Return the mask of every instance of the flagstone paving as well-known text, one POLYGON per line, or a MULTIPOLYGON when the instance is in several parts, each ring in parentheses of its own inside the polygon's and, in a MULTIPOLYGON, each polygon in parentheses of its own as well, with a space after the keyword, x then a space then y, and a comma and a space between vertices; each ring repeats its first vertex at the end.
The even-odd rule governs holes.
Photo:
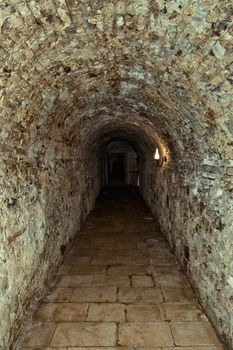
POLYGON ((41 303, 35 314, 33 323, 17 348, 23 350, 139 350, 176 350, 219 350, 221 346, 207 318, 203 313, 190 285, 171 252, 166 241, 163 237, 158 226, 140 197, 135 192, 106 192, 100 198, 95 209, 90 215, 69 252, 64 258, 64 262, 57 273, 55 284, 47 296, 41 303))

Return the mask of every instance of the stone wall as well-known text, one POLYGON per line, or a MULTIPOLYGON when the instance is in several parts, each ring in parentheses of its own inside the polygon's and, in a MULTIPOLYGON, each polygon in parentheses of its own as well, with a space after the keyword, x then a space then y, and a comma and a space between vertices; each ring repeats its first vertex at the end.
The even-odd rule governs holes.
POLYGON ((36 304, 45 292, 73 239, 88 214, 93 207, 99 190, 97 167, 94 166, 95 160, 79 160, 76 154, 72 154, 62 145, 63 153, 56 151, 56 145, 47 144, 44 140, 45 152, 40 158, 36 157, 29 160, 21 155, 20 160, 12 159, 10 155, 6 155, 6 160, 1 162, 1 211, 0 278, 1 283, 0 294, 0 347, 5 349, 16 340, 22 327, 26 322, 36 304))
POLYGON ((228 165, 220 161, 194 167, 190 164, 181 164, 165 165, 162 169, 154 162, 149 162, 145 171, 147 175, 142 192, 147 203, 158 220, 170 244, 171 249, 175 254, 184 270, 185 270, 204 309, 221 338, 230 349, 232 345, 233 334, 232 323, 232 273, 233 269, 232 248, 233 243, 232 198, 233 183, 231 178, 228 174, 229 170, 228 165))

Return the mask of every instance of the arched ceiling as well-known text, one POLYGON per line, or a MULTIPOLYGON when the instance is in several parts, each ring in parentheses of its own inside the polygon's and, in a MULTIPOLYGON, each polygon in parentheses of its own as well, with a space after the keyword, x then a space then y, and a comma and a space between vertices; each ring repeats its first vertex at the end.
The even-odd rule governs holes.
MULTIPOLYGON (((80 140, 81 148, 83 147, 86 154, 90 153, 99 154, 105 146, 115 141, 124 141, 131 145, 134 149, 139 155, 141 159, 153 159, 154 154, 156 147, 159 147, 161 143, 152 126, 148 125, 142 123, 143 120, 133 118, 129 116, 125 117, 111 118, 107 118, 103 116, 99 116, 95 124, 91 129, 89 126, 84 134, 86 137, 80 140)), ((160 152, 163 152, 162 148, 160 152)))
POLYGON ((159 140, 188 159, 192 157, 203 159, 203 154, 219 153, 231 140, 233 131, 232 118, 232 39, 232 6, 230 1, 191 1, 185 0, 175 1, 125 0, 127 1, 81 0, 5 0, 0 4, 1 16, 0 22, 1 32, 0 62, 1 68, 1 138, 4 145, 11 144, 21 147, 35 144, 35 140, 43 138, 62 140, 69 145, 78 144, 90 127, 97 125, 101 128, 107 118, 120 123, 125 118, 125 125, 139 118, 141 127, 152 126, 159 140))

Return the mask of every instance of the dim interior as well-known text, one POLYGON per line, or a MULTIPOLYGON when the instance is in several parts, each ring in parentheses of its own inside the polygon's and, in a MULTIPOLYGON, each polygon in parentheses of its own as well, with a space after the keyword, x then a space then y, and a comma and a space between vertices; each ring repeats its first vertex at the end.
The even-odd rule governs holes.
POLYGON ((0 51, 2 59, 1 76, 1 154, 0 158, 1 212, 0 277, 3 285, 0 295, 0 347, 6 348, 15 342, 38 300, 42 297, 85 220, 93 208, 100 193, 107 186, 129 186, 137 189, 159 223, 165 237, 192 284, 205 311, 220 335, 228 345, 232 343, 232 281, 233 275, 232 246, 232 186, 233 164, 232 141, 232 71, 230 47, 232 42, 229 1, 210 1, 185 3, 142 0, 116 1, 23 1, 7 1, 5 5, 0 5, 2 45, 0 51))

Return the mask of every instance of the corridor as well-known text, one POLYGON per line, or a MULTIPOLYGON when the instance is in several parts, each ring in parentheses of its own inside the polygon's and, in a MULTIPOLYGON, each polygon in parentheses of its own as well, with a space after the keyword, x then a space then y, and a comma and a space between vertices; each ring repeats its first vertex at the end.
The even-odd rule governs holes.
POLYGON ((101 194, 94 209, 78 234, 72 247, 65 256, 63 264, 57 273, 56 278, 47 295, 40 304, 38 310, 34 313, 33 324, 29 327, 17 348, 23 350, 29 349, 33 350, 52 349, 62 350, 92 348, 96 350, 120 347, 130 349, 134 348, 148 350, 155 347, 166 350, 171 347, 180 347, 184 350, 216 350, 222 348, 207 318, 203 313, 191 288, 174 257, 168 248, 168 244, 161 233, 159 227, 141 198, 138 192, 126 188, 110 189, 101 194))

